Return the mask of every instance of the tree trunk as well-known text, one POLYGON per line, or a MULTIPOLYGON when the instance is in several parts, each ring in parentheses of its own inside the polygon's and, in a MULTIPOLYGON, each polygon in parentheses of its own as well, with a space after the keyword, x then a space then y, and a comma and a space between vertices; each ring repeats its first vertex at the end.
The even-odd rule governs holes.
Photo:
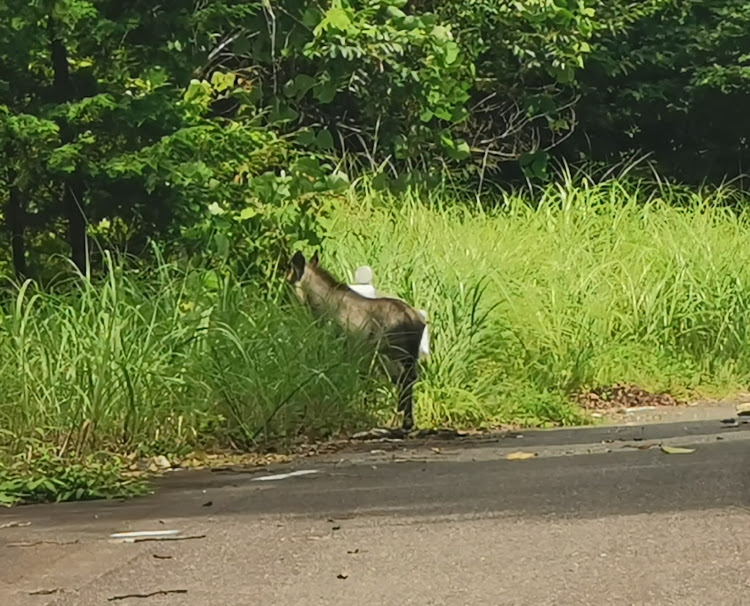
MULTIPOLYGON (((68 222, 68 238, 71 249, 71 259, 80 272, 87 275, 88 244, 87 239, 87 224, 83 204, 84 182, 80 175, 74 172, 64 180, 62 206, 68 222)), ((49 25, 51 58, 53 70, 53 86, 57 103, 63 104, 76 98, 69 68, 67 50, 64 42, 55 30, 53 19, 50 16, 49 25)), ((72 130, 67 123, 61 123, 61 138, 64 144, 72 141, 74 137, 72 130)))
POLYGON ((25 210, 23 207, 22 196, 20 191, 15 183, 15 170, 8 169, 9 196, 5 213, 6 222, 10 235, 11 247, 13 264, 15 275, 20 282, 28 277, 26 261, 25 233, 25 210))
POLYGON ((68 238, 71 249, 71 258, 76 267, 83 275, 87 275, 88 246, 87 235, 87 223, 82 205, 83 183, 77 175, 71 175, 64 183, 63 203, 68 220, 68 238))

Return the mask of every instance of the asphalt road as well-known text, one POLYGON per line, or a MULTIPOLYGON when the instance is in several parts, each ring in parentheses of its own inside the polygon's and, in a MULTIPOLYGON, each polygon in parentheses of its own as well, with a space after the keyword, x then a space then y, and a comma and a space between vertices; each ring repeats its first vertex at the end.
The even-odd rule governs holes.
POLYGON ((0 514, 0 526, 12 521, 29 522, 29 526, 0 528, 0 604, 75 606, 110 604, 178 605, 182 606, 354 604, 596 606, 750 605, 750 424, 728 431, 713 422, 539 433, 482 442, 421 444, 405 450, 400 444, 369 444, 352 452, 251 473, 178 472, 165 479, 155 495, 125 503, 103 502, 17 508, 0 514), (107 540, 112 531, 179 529, 184 540, 121 544, 107 540), (692 454, 669 455, 656 448, 637 448, 655 442, 695 446, 692 454), (261 481, 265 474, 314 469, 314 474, 261 481), (538 454, 533 460, 510 461, 504 457, 519 449, 538 454), (123 596, 166 591, 146 598, 123 596))

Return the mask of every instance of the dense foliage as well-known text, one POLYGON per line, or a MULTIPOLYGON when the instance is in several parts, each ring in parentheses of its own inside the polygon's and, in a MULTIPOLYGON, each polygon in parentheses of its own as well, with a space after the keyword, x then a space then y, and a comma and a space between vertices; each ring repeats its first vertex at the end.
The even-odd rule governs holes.
POLYGON ((9 0, 0 6, 0 201, 16 275, 46 277, 61 269, 49 263, 52 253, 68 254, 82 272, 97 255, 87 237, 141 254, 152 237, 176 254, 209 255, 214 262, 230 258, 242 271, 271 272, 279 255, 298 242, 314 243, 325 236, 325 218, 340 189, 363 170, 375 175, 375 185, 400 191, 412 181, 446 175, 498 184, 522 176, 545 179, 552 156, 613 162, 635 151, 651 152, 663 171, 678 177, 721 179, 745 169, 749 120, 743 115, 750 71, 750 8, 740 0, 647 1, 553 0, 435 2, 431 0, 277 0, 179 0, 165 5, 107 0, 9 0))

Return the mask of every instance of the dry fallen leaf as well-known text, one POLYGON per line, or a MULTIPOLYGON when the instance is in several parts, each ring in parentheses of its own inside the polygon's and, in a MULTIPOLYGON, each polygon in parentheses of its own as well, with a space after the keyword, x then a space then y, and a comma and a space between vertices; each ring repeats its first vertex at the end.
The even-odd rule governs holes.
POLYGON ((158 455, 153 458, 152 462, 155 467, 159 469, 168 469, 172 467, 170 461, 163 455, 158 455))
POLYGON ((507 460, 524 460, 533 458, 537 456, 537 453, 521 451, 517 451, 509 454, 506 457, 507 460))
POLYGON ((12 521, 0 525, 0 529, 12 528, 17 527, 23 527, 30 526, 31 522, 12 521))
POLYGON ((666 454, 687 454, 694 453, 695 449, 679 447, 674 447, 662 445, 661 450, 666 454))

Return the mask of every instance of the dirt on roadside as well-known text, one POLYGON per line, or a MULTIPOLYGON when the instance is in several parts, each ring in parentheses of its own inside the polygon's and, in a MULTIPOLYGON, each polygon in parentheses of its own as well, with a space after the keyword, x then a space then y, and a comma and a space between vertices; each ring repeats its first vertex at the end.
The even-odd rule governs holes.
POLYGON ((608 411, 647 407, 671 407, 688 405, 687 401, 679 399, 668 393, 655 393, 633 384, 617 384, 609 386, 605 386, 581 392, 575 396, 575 402, 584 409, 591 411, 608 411))

